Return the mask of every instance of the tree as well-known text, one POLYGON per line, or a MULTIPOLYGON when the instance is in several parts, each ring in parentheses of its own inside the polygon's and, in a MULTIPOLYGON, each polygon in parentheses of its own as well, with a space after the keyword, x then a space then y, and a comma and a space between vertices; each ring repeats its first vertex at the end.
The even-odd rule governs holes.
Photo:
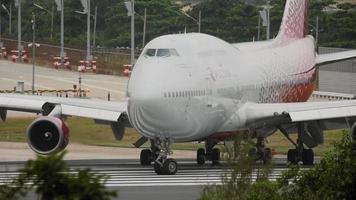
POLYGON ((107 190, 104 185, 107 179, 107 177, 100 175, 96 175, 92 173, 88 169, 75 171, 69 169, 63 159, 65 152, 63 152, 57 155, 53 155, 46 157, 38 156, 36 160, 31 160, 27 162, 24 168, 20 170, 20 174, 11 184, 0 187, 0 199, 17 199, 25 196, 30 191, 34 189, 37 195, 44 200, 60 200, 64 199, 73 200, 106 200, 117 196, 117 192, 107 190))

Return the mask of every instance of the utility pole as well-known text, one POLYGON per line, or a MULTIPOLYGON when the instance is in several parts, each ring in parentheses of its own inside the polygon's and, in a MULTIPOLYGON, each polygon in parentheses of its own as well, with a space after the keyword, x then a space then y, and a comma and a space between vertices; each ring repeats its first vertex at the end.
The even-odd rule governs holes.
POLYGON ((52 41, 53 37, 53 33, 54 19, 54 7, 52 4, 51 13, 51 29, 50 38, 52 41))
POLYGON ((21 0, 17 0, 18 12, 18 59, 22 58, 21 57, 21 52, 23 49, 22 50, 21 39, 21 32, 22 34, 21 27, 21 0))
POLYGON ((260 31, 261 27, 261 15, 259 12, 258 23, 258 30, 257 41, 260 41, 260 33, 261 29, 260 31))
POLYGON ((316 50, 318 54, 319 52, 319 44, 318 46, 319 40, 319 16, 317 16, 316 19, 316 28, 315 26, 316 31, 315 35, 316 45, 316 50))
POLYGON ((132 10, 131 17, 131 63, 132 67, 134 66, 135 58, 135 31, 134 33, 135 27, 134 28, 135 24, 135 1, 133 0, 131 0, 131 6, 132 10))
POLYGON ((61 15, 61 49, 60 53, 61 61, 61 67, 65 66, 64 65, 64 59, 65 55, 64 48, 64 0, 60 0, 60 5, 61 3, 60 7, 61 15))
POLYGON ((97 47, 96 46, 96 34, 97 20, 97 12, 98 6, 95 7, 94 23, 94 28, 93 33, 94 31, 93 36, 93 48, 97 47))
POLYGON ((146 26, 147 14, 147 10, 145 7, 144 12, 144 20, 143 35, 143 43, 142 48, 146 47, 145 46, 146 34, 146 26))
POLYGON ((32 46, 32 60, 33 64, 32 77, 32 93, 34 96, 35 92, 35 58, 36 50, 35 35, 36 31, 35 33, 36 25, 36 18, 34 13, 32 13, 32 19, 33 17, 32 22, 33 35, 32 46))
POLYGON ((266 35, 267 33, 267 40, 271 39, 270 38, 270 0, 267 0, 267 7, 266 5, 267 13, 267 28, 266 33, 267 31, 266 35))
POLYGON ((2 27, 1 23, 2 24, 1 18, 2 20, 1 13, 1 8, 0 11, 0 47, 4 46, 3 45, 1 41, 2 27))
POLYGON ((9 10, 9 33, 11 36, 12 32, 12 3, 10 3, 9 10))
POLYGON ((198 32, 201 33, 201 11, 199 11, 198 25, 198 32))
POLYGON ((91 38, 90 27, 90 21, 91 17, 90 12, 90 0, 87 0, 87 7, 88 5, 87 10, 87 53, 86 60, 88 61, 87 63, 87 67, 91 66, 90 65, 91 59, 92 61, 91 56, 91 43, 90 36, 91 38))

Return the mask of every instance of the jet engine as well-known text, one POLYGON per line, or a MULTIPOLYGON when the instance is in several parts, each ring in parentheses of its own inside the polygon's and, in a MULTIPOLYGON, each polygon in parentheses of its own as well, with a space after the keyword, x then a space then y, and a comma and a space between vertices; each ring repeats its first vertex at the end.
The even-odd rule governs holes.
POLYGON ((312 148, 324 143, 324 134, 322 129, 319 123, 315 121, 311 121, 313 122, 307 122, 302 124, 301 134, 301 138, 300 138, 307 147, 312 148))
POLYGON ((39 154, 47 155, 58 152, 65 149, 69 141, 69 129, 63 120, 55 117, 51 117, 45 116, 47 117, 41 117, 37 119, 28 127, 26 135, 27 135, 27 140, 29 145, 32 150, 39 154))

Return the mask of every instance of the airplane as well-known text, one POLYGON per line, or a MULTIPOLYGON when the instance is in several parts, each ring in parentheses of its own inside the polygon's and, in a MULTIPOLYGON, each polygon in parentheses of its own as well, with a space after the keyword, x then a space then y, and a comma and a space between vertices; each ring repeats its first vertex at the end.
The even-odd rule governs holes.
POLYGON ((110 125, 116 138, 121 140, 127 127, 134 127, 143 136, 135 144, 138 148, 147 141, 151 141, 151 148, 142 150, 140 156, 141 165, 150 165, 153 161, 154 171, 160 175, 173 175, 177 173, 178 165, 174 159, 167 157, 172 154, 171 144, 196 141, 205 142, 205 147, 197 150, 197 164, 203 164, 208 160, 218 164, 220 157, 219 149, 213 147, 232 135, 248 131, 252 137, 257 138, 256 147, 251 152, 265 162, 271 160, 271 149, 265 147, 265 139, 279 130, 296 147, 288 151, 287 160, 294 163, 301 162, 307 165, 314 164, 313 148, 323 143, 325 130, 349 127, 352 134, 356 138, 356 101, 306 102, 315 88, 317 70, 325 64, 356 57, 356 50, 338 53, 318 55, 315 50, 315 40, 308 32, 308 0, 287 0, 279 33, 274 39, 266 41, 235 44, 231 44, 213 36, 200 33, 174 34, 157 37, 146 45, 133 68, 127 87, 127 100, 122 102, 111 102, 83 99, 75 99, 21 95, 0 95, 0 118, 5 121, 8 110, 38 113, 42 115, 29 125, 26 132, 28 144, 36 153, 46 155, 63 150, 69 142, 69 129, 64 121, 67 117, 76 116, 94 119, 96 123, 110 125), (295 141, 290 138, 291 133, 297 133, 298 139, 295 141))

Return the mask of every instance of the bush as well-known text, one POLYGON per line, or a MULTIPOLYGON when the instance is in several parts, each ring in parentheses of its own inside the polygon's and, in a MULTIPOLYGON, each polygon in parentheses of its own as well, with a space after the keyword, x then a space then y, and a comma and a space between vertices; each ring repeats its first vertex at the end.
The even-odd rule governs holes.
MULTIPOLYGON (((257 179, 255 185, 251 180, 251 176, 253 165, 245 155, 244 151, 240 151, 239 156, 239 163, 229 157, 228 162, 230 166, 227 172, 224 176, 222 185, 216 186, 217 185, 208 186, 204 189, 200 200, 219 199, 258 200, 273 199, 271 200, 283 199, 297 200, 312 199, 318 200, 331 199, 356 199, 356 141, 352 141, 345 135, 342 140, 334 145, 334 149, 329 152, 321 161, 312 168, 308 170, 302 170, 297 166, 290 166, 290 169, 284 173, 276 182, 269 181, 266 177, 268 176, 268 170, 262 173, 264 178, 257 179), (233 174, 239 174, 238 176, 233 174)), ((237 149, 244 149, 244 143, 237 149)))
POLYGON ((60 200, 64 199, 69 200, 106 200, 117 196, 117 192, 107 190, 104 185, 107 180, 106 176, 92 174, 89 169, 84 170, 72 171, 69 169, 63 159, 65 152, 59 154, 46 157, 38 156, 36 160, 31 160, 26 163, 24 168, 20 170, 20 174, 13 182, 8 185, 2 186, 0 188, 0 199, 6 199, 13 200, 21 197, 25 197, 28 192, 32 190, 43 200, 60 200))

